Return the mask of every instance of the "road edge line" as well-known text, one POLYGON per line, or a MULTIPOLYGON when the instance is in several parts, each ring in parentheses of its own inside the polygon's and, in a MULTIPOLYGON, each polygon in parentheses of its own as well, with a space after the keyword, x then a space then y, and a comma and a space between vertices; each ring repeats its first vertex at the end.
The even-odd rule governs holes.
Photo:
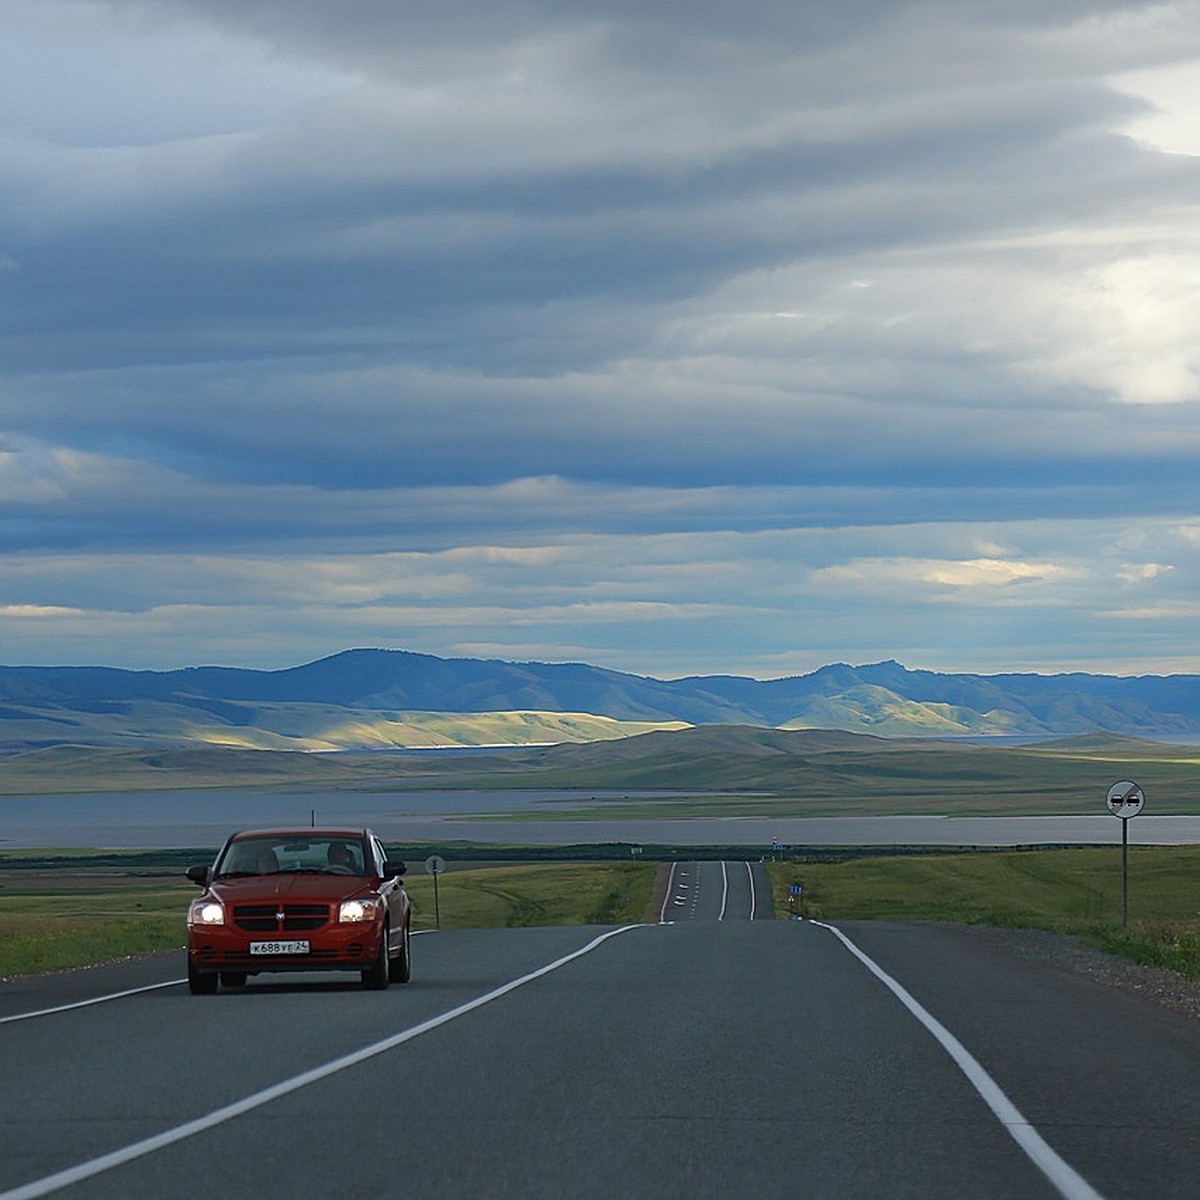
MULTIPOLYGON (((121 991, 53 1007, 0 1017, 0 1025, 64 1012, 168 987, 179 986, 187 983, 186 977, 121 991)), ((434 930, 413 930, 410 935, 414 937, 434 933, 434 930)))
POLYGON ((666 923, 666 910, 672 896, 674 879, 677 863, 673 860, 670 866, 669 874, 663 901, 660 912, 659 919, 660 924, 666 923))
POLYGON ((104 995, 49 1008, 0 1017, 0 1025, 56 1014, 168 987, 181 985, 187 982, 185 977, 104 995))
POLYGON ((1103 1200, 1102 1196, 1052 1148, 1016 1107, 986 1070, 952 1033, 925 1009, 908 991, 837 928, 819 921, 809 921, 814 925, 833 933, 854 956, 890 990, 946 1051, 993 1113, 1033 1163, 1066 1200, 1103 1200))
POLYGON ((392 1036, 345 1055, 161 1133, 64 1170, 1 1193, 0 1200, 31 1200, 83 1181, 205 1131, 410 1041, 548 974, 593 951, 610 938, 650 925, 638 924, 617 927, 595 938, 584 946, 540 968, 457 1007, 392 1036))

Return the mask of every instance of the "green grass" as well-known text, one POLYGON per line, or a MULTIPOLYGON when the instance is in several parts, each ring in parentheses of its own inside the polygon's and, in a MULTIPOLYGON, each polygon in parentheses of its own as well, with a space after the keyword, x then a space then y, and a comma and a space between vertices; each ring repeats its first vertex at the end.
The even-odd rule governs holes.
MULTIPOLYGON (((165 880, 160 874, 133 874, 119 869, 57 867, 43 870, 7 869, 0 858, 0 978, 87 965, 140 953, 184 947, 186 907, 198 890, 181 878, 165 880)), ((643 919, 650 906, 655 869, 654 864, 559 864, 452 871, 439 879, 442 928, 629 923, 643 919)), ((414 904, 414 929, 431 929, 436 924, 432 877, 416 876, 405 883, 414 904)))
POLYGON ((147 952, 184 946, 184 912, 195 889, 189 885, 165 887, 161 879, 126 881, 93 877, 81 880, 66 873, 63 880, 47 879, 45 875, 15 884, 6 881, 0 893, 0 977, 70 968, 147 952))
POLYGON ((0 978, 58 970, 115 960, 133 955, 183 947, 181 918, 130 921, 112 920, 85 920, 69 924, 33 918, 12 918, 0 913, 0 978))
MULTIPOLYGON (((617 924, 641 921, 649 908, 655 872, 654 864, 547 864, 532 866, 511 866, 447 872, 438 879, 442 928, 512 927, 538 925, 617 924)), ((405 881, 414 907, 414 927, 422 930, 435 927, 434 881, 430 876, 417 876, 405 881)))
POLYGON ((1038 928, 1077 935, 1090 944, 1149 965, 1167 967, 1200 980, 1200 847, 1131 847, 1129 853, 1129 924, 1121 928, 1121 857, 1117 849, 1036 850, 871 858, 829 862, 768 864, 776 910, 821 919, 876 919, 933 921, 1038 928), (789 903, 790 885, 800 883, 805 891, 799 904, 789 903))

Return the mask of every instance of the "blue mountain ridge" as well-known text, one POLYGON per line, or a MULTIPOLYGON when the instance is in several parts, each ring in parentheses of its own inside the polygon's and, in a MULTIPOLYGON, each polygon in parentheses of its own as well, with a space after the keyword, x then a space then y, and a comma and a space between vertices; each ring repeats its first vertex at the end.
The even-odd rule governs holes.
POLYGON ((909 669, 894 660, 859 666, 835 663, 805 675, 765 680, 723 674, 664 680, 582 664, 445 658, 402 650, 354 649, 280 671, 207 666, 161 671, 92 667, 0 666, 0 721, 36 711, 113 711, 133 701, 158 701, 215 713, 232 704, 322 704, 361 710, 473 713, 529 710, 594 714, 624 720, 826 728, 883 733, 1068 735, 1102 731, 1132 736, 1188 735, 1200 732, 1200 675, 1126 677, 1088 674, 952 674, 909 669))

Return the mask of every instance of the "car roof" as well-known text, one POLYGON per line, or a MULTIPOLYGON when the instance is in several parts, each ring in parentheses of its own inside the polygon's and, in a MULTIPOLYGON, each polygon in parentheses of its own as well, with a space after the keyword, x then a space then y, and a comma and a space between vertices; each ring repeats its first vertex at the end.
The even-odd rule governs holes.
POLYGON ((272 828, 245 830, 239 831, 231 835, 229 840, 237 840, 253 838, 281 837, 296 838, 322 838, 326 837, 352 839, 359 839, 372 834, 371 830, 360 827, 355 828, 313 827, 278 827, 272 828))

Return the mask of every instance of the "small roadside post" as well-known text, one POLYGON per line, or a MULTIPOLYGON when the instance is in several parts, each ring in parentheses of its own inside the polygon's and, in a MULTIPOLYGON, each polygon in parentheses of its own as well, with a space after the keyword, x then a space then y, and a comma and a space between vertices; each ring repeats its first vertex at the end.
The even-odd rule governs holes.
POLYGON ((424 865, 427 874, 432 875, 434 882, 435 914, 435 927, 440 930, 440 907, 439 878, 445 867, 445 862, 443 858, 437 855, 431 855, 425 860, 424 865))
POLYGON ((1122 926, 1126 927, 1128 916, 1128 821, 1140 813, 1145 802, 1144 790, 1135 782, 1127 780, 1113 783, 1108 790, 1106 800, 1108 810, 1122 821, 1122 926))

